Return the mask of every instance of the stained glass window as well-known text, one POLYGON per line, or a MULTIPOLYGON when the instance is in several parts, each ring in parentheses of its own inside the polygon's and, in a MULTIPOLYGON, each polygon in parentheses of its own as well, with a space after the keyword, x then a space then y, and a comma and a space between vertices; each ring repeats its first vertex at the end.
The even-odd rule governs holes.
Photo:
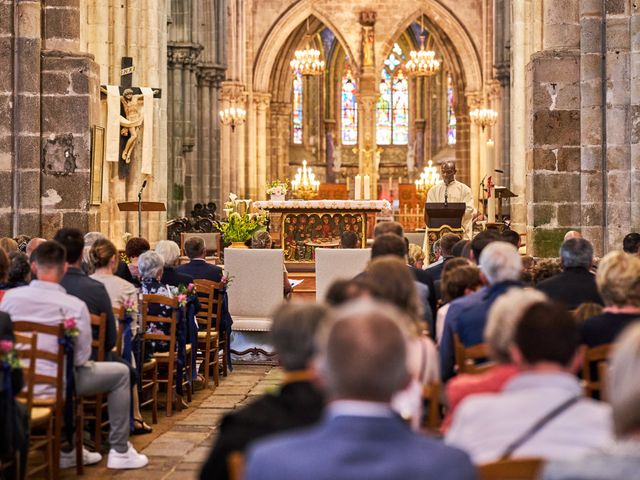
POLYGON ((406 145, 408 141, 409 113, 408 107, 409 101, 407 78, 399 67, 405 60, 405 55, 398 43, 394 43, 394 47, 384 63, 380 85, 380 95, 377 105, 376 112, 377 132, 376 130, 377 145, 406 145))
POLYGON ((293 144, 302 144, 303 136, 303 81, 302 76, 299 72, 295 72, 293 79, 293 113, 292 117, 293 127, 293 144))
POLYGON ((342 142, 345 145, 355 145, 357 142, 358 131, 357 122, 357 104, 355 95, 356 85, 350 66, 346 65, 345 72, 342 80, 341 103, 341 120, 342 142))
POLYGON ((451 75, 447 75, 447 132, 448 144, 452 145, 456 144, 456 117, 454 107, 454 90, 451 75))

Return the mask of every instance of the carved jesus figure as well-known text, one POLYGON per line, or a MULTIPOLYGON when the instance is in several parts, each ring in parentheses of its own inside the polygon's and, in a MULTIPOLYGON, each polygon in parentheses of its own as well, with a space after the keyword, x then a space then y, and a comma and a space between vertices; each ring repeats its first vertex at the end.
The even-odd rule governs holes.
POLYGON ((129 89, 125 89, 121 98, 121 102, 125 112, 125 117, 120 116, 121 136, 130 136, 122 153, 122 158, 127 164, 130 163, 132 151, 138 140, 140 127, 142 126, 143 120, 142 107, 143 95, 134 95, 133 90, 129 89))

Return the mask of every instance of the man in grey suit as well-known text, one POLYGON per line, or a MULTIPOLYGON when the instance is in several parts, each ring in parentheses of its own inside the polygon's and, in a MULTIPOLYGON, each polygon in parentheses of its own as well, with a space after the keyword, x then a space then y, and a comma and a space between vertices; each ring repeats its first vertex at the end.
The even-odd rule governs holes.
POLYGON ((365 301, 350 304, 337 312, 335 318, 319 335, 318 346, 317 371, 331 401, 323 419, 317 426, 271 437, 252 446, 248 455, 247 480, 360 480, 401 480, 427 478, 445 478, 449 480, 475 479, 475 471, 466 453, 446 446, 440 441, 414 433, 391 409, 389 404, 393 394, 404 387, 410 379, 406 364, 407 339, 406 327, 410 322, 397 310, 382 304, 365 301))

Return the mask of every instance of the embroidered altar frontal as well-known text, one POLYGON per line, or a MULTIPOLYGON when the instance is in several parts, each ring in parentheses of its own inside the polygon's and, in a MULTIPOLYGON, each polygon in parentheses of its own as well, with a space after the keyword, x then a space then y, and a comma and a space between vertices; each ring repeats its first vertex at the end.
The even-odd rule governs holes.
POLYGON ((390 207, 387 201, 360 201, 318 200, 306 201, 292 200, 288 201, 277 201, 255 202, 254 207, 269 211, 271 237, 276 245, 284 250, 285 261, 295 263, 313 263, 315 259, 315 248, 338 248, 341 234, 345 231, 352 231, 357 234, 359 248, 365 248, 368 230, 368 216, 390 207))

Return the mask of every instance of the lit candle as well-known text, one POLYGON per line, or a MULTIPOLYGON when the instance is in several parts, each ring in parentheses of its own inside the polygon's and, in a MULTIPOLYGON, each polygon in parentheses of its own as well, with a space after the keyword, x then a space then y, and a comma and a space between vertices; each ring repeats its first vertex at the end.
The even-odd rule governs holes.
POLYGON ((365 174, 364 179, 364 200, 370 200, 371 198, 370 183, 370 176, 365 174))
POLYGON ((350 188, 350 179, 348 176, 346 179, 346 184, 347 196, 349 196, 350 188))
POLYGON ((354 200, 360 200, 361 198, 361 178, 360 174, 359 174, 355 176, 354 187, 354 200))

